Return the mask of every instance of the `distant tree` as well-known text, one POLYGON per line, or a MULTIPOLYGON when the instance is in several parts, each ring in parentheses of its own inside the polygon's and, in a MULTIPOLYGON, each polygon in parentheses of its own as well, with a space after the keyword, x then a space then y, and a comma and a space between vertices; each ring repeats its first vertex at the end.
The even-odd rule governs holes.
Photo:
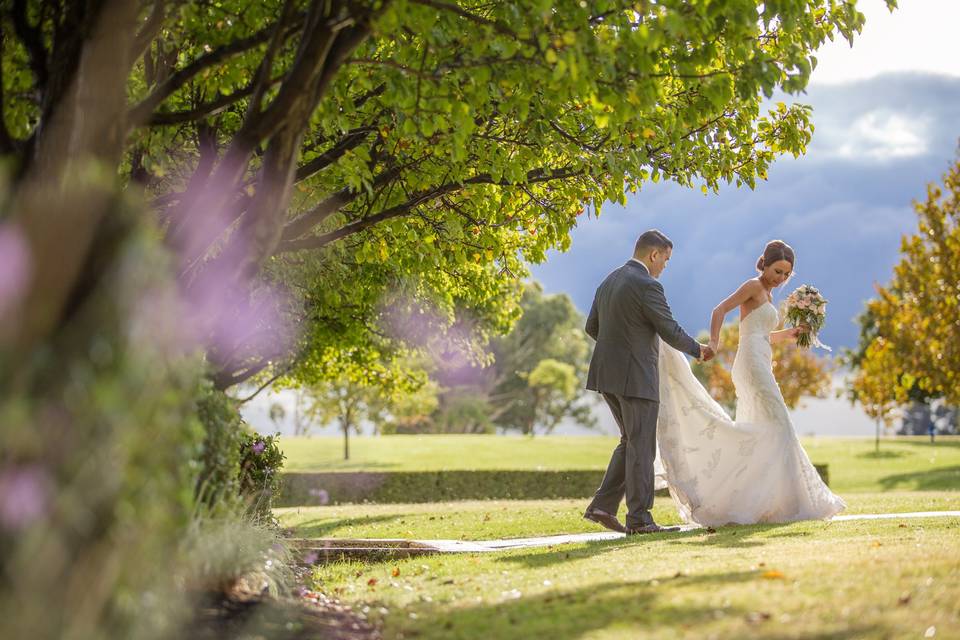
POLYGON ((487 395, 481 390, 475 387, 458 387, 445 391, 440 397, 440 405, 433 415, 433 431, 440 433, 462 433, 485 434, 494 433, 497 429, 491 417, 494 413, 487 395))
POLYGON ((887 286, 877 286, 877 296, 867 302, 866 309, 859 317, 861 329, 859 348, 855 351, 848 351, 844 360, 856 371, 847 389, 850 400, 860 402, 869 415, 889 422, 898 407, 914 402, 926 402, 941 397, 950 405, 960 405, 960 155, 943 178, 943 185, 929 184, 925 202, 913 202, 919 223, 916 233, 903 237, 901 244, 901 260, 894 268, 893 276, 887 286))
POLYGON ((360 434, 363 421, 379 422, 383 419, 386 408, 379 395, 379 390, 373 387, 368 387, 346 378, 333 381, 327 381, 320 385, 305 389, 308 397, 307 416, 314 422, 322 425, 337 424, 344 437, 344 460, 348 460, 350 455, 349 439, 351 433, 360 434))
POLYGON ((587 427, 595 424, 582 383, 588 367, 591 347, 589 339, 583 331, 584 318, 566 294, 545 295, 539 283, 531 282, 525 287, 520 304, 523 313, 510 333, 490 341, 495 363, 489 368, 488 397, 493 423, 502 428, 532 435, 537 427, 550 432, 564 417, 570 417, 587 427))
MULTIPOLYGON (((773 371, 787 406, 792 409, 797 407, 804 396, 827 397, 831 387, 831 376, 832 364, 828 359, 815 355, 811 350, 798 348, 791 340, 773 344, 773 371)), ((736 410, 736 394, 731 372, 739 340, 739 326, 733 322, 722 326, 720 340, 720 352, 716 358, 707 362, 695 361, 692 365, 693 372, 714 398, 732 413, 736 410)), ((708 336, 701 335, 700 340, 706 343, 708 336)))
POLYGON ((275 428, 279 429, 280 424, 282 423, 286 416, 286 411, 281 403, 277 402, 272 402, 269 408, 269 417, 275 428))

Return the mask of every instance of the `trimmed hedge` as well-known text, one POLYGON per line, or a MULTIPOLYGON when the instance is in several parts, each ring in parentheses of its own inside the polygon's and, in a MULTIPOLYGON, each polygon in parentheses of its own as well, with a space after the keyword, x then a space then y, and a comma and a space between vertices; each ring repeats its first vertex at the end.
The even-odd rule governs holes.
MULTIPOLYGON (((420 503, 461 500, 504 499, 530 500, 539 499, 584 498, 592 496, 601 483, 604 470, 567 470, 563 471, 543 470, 452 470, 448 471, 389 472, 284 473, 282 491, 274 500, 274 506, 302 506, 364 502, 379 503, 420 503)), ((827 465, 815 465, 824 481, 828 481, 827 465)), ((665 490, 657 494, 667 495, 665 490)))

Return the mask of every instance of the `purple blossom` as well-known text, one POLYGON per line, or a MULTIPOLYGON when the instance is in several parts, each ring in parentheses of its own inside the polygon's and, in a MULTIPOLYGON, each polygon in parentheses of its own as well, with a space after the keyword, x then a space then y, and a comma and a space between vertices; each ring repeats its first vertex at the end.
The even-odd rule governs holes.
POLYGON ((316 497, 319 504, 324 505, 328 504, 330 499, 327 491, 323 489, 314 488, 309 490, 309 496, 316 497))
POLYGON ((253 452, 258 455, 262 454, 266 447, 265 441, 259 440, 251 447, 253 452))
POLYGON ((303 559, 305 563, 311 565, 315 564, 319 557, 319 554, 315 551, 310 551, 305 555, 303 559))
POLYGON ((18 530, 30 525, 45 515, 48 511, 51 494, 51 482, 47 473, 37 465, 8 468, 0 471, 0 527, 10 530, 18 530))

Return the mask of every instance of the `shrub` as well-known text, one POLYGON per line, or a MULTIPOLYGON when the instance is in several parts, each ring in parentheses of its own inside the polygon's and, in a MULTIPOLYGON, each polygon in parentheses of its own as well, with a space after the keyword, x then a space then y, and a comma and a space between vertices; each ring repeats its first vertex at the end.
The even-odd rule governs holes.
POLYGON ((249 501, 252 513, 261 521, 270 521, 272 498, 279 493, 281 486, 281 476, 280 472, 285 456, 279 447, 279 435, 264 436, 256 433, 242 433, 240 446, 239 485, 240 494, 249 501))
POLYGON ((216 390, 208 383, 201 390, 197 403, 197 412, 205 433, 199 462, 201 466, 196 486, 197 502, 207 507, 213 515, 236 512, 242 509, 240 473, 242 450, 245 439, 244 426, 235 402, 224 393, 216 390))

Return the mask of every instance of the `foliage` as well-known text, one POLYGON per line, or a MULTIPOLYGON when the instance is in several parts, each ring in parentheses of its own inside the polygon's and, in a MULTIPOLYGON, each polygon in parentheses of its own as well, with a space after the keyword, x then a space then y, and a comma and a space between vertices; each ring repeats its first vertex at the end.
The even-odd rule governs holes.
MULTIPOLYGON (((445 469, 433 471, 384 471, 316 473, 284 473, 284 490, 276 502, 277 506, 319 505, 347 503, 417 503, 458 500, 489 500, 506 499, 527 500, 570 497, 589 498, 595 493, 603 478, 604 469, 513 469, 507 467, 498 469, 445 469)), ((827 465, 816 464, 816 468, 826 483, 829 478, 827 465)))
POLYGON ((461 386, 445 390, 439 397, 438 407, 432 416, 432 425, 431 432, 436 433, 490 434, 495 433, 496 428, 491 418, 494 412, 487 395, 477 388, 470 386, 461 386))
POLYGON ((549 433, 571 409, 571 403, 578 395, 581 385, 573 365, 550 358, 545 358, 539 362, 526 378, 534 399, 530 433, 532 433, 534 425, 541 425, 545 433, 549 433))
POLYGON ((252 502, 252 512, 259 521, 269 521, 271 512, 271 501, 280 491, 282 484, 280 472, 285 456, 279 446, 279 435, 264 436, 256 433, 243 433, 239 448, 240 457, 238 469, 240 495, 252 502))
MULTIPOLYGON (((824 398, 829 394, 831 387, 831 374, 833 367, 832 362, 788 341, 772 343, 773 361, 773 372, 788 408, 795 409, 803 397, 808 396, 824 398)), ((739 341, 739 324, 727 323, 721 329, 719 354, 708 362, 696 361, 691 364, 694 373, 715 400, 733 414, 736 408, 736 393, 731 372, 739 341)), ((700 336, 700 340, 705 342, 708 336, 700 336)))
POLYGON ((911 401, 927 401, 932 398, 943 398, 950 404, 960 404, 960 240, 960 160, 957 160, 943 177, 943 185, 931 184, 927 186, 927 200, 913 203, 918 217, 917 233, 903 237, 901 245, 901 258, 888 285, 877 288, 877 296, 867 302, 866 308, 859 318, 861 332, 859 350, 846 352, 846 362, 856 370, 848 390, 851 399, 861 403, 869 415, 889 422, 897 408, 911 401))
POLYGON ((200 460, 201 468, 197 481, 197 500, 213 513, 227 514, 241 509, 241 449, 247 436, 238 410, 234 402, 221 391, 217 391, 207 384, 197 402, 197 415, 204 428, 205 433, 200 460))
POLYGON ((293 562, 289 549, 273 523, 251 518, 249 514, 232 513, 216 515, 201 510, 192 520, 182 535, 175 564, 172 571, 183 589, 196 597, 208 592, 230 594, 244 581, 258 593, 265 591, 275 597, 290 593, 294 583, 293 562))
POLYGON ((158 316, 133 313, 143 295, 161 303, 165 299, 164 262, 149 234, 135 234, 114 254, 104 249, 101 278, 92 287, 89 302, 71 313, 69 331, 47 349, 15 367, 16 382, 10 382, 11 369, 0 366, 0 425, 0 562, 5 576, 0 585, 0 638, 166 638, 179 635, 184 609, 168 568, 191 517, 204 433, 195 411, 200 362, 167 349, 174 327, 154 322, 158 316))
POLYGON ((590 356, 590 342, 583 330, 584 319, 566 294, 544 295, 542 288, 537 282, 526 284, 521 301, 522 315, 509 333, 490 342, 495 361, 489 371, 493 377, 490 387, 489 398, 494 423, 503 428, 532 435, 537 427, 548 433, 567 416, 586 426, 593 426, 595 422, 587 402, 587 394, 578 381, 585 378, 590 356))
POLYGON ((311 422, 326 425, 336 422, 344 436, 344 460, 349 459, 349 436, 351 432, 360 434, 362 422, 368 421, 379 423, 384 420, 386 408, 381 396, 381 390, 372 386, 367 386, 342 377, 304 389, 309 403, 306 412, 311 422))
POLYGON ((593 495, 602 480, 604 470, 551 470, 547 471, 498 469, 494 470, 458 470, 309 474, 285 474, 284 490, 276 505, 283 506, 371 502, 376 503, 420 503, 455 500, 515 499, 519 500, 574 497, 586 498, 593 495))

